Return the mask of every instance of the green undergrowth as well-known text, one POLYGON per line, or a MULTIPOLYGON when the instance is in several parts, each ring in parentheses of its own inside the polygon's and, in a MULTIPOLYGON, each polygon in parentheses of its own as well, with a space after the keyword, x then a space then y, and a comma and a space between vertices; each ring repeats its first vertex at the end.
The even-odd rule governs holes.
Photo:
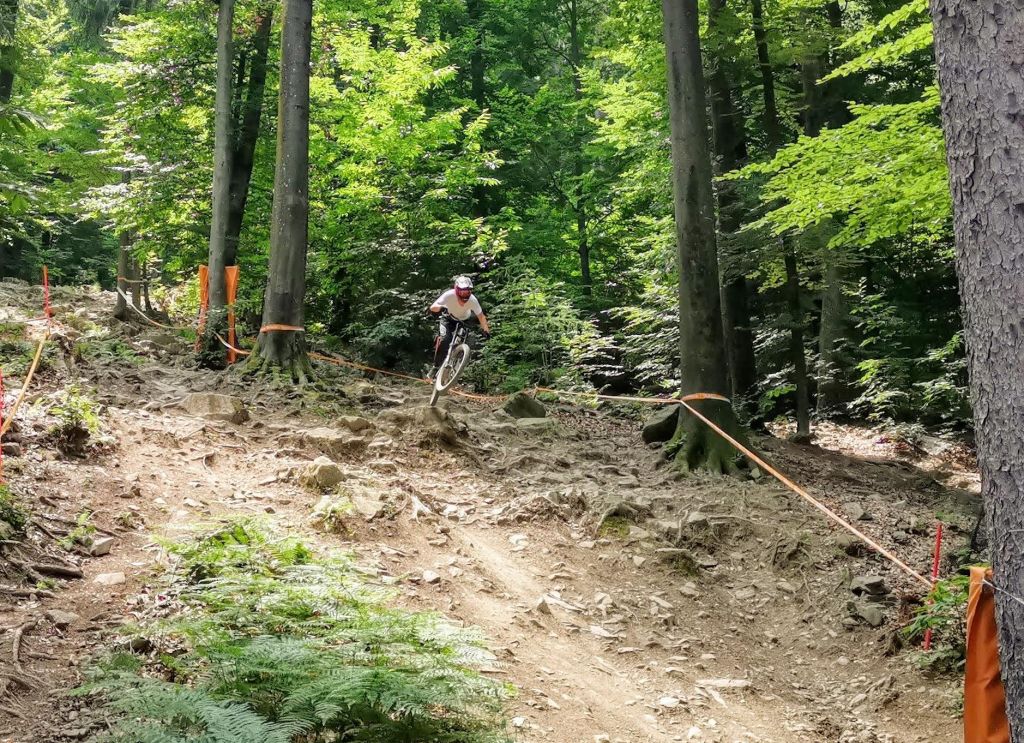
POLYGON ((904 628, 904 634, 909 642, 919 646, 928 629, 932 630, 933 636, 932 649, 916 651, 911 656, 912 661, 924 670, 935 673, 962 674, 966 656, 966 613, 969 589, 969 575, 958 574, 948 579, 937 581, 925 604, 918 608, 911 623, 904 628))
POLYGON ((0 522, 4 522, 5 527, 0 526, 0 534, 8 531, 10 535, 23 533, 29 519, 29 515, 6 483, 0 483, 0 522))
POLYGON ((457 627, 437 614, 405 612, 388 606, 391 594, 370 584, 349 557, 316 554, 297 539, 276 537, 252 521, 230 523, 191 541, 166 545, 174 560, 161 592, 165 614, 132 629, 135 636, 127 646, 144 650, 111 654, 95 667, 87 684, 75 693, 96 696, 113 722, 112 729, 93 741, 243 743, 399 742, 494 743, 511 741, 504 731, 503 710, 511 689, 480 674, 493 660, 477 633, 457 627))

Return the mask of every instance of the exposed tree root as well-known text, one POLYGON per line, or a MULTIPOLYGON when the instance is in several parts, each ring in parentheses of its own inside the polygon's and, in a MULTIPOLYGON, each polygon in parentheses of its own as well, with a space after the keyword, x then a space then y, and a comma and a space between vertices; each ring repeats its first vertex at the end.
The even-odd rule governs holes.
MULTIPOLYGON (((674 458, 677 469, 687 473, 700 471, 715 474, 737 475, 740 471, 742 458, 732 445, 702 421, 689 414, 683 414, 674 436, 666 445, 666 454, 674 458)), ((726 403, 710 401, 701 404, 701 412, 722 427, 726 432, 742 441, 743 437, 739 430, 735 415, 726 403)))
POLYGON ((269 377, 275 381, 287 384, 305 385, 314 380, 315 376, 307 352, 304 340, 300 333, 284 333, 276 332, 261 335, 257 349, 250 357, 244 368, 244 373, 269 377))

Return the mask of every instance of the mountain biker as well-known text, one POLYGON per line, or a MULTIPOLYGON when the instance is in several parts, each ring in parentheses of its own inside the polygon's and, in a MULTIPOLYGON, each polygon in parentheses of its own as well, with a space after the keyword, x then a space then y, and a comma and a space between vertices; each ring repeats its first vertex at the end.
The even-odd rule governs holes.
POLYGON ((438 337, 435 342, 433 366, 428 378, 433 379, 447 355, 455 327, 457 321, 465 321, 475 314, 485 338, 490 338, 490 326, 478 300, 473 294, 473 282, 468 276, 459 276, 455 281, 453 287, 440 295, 429 308, 431 315, 440 315, 438 337))

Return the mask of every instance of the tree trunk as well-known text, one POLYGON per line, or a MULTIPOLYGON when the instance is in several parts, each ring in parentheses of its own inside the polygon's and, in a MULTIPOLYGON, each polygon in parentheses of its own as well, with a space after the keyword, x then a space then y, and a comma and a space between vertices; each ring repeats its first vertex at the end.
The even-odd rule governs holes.
POLYGON ((817 392, 816 411, 819 417, 841 412, 846 404, 848 390, 845 380, 845 356, 842 352, 842 342, 846 332, 847 314, 843 288, 844 270, 836 256, 830 255, 826 257, 819 338, 819 356, 817 372, 817 392))
POLYGON ((947 156, 954 207, 954 228, 980 468, 982 475, 982 491, 989 519, 994 583, 1002 589, 996 596, 1002 677, 1005 685, 1007 713, 1014 743, 1024 739, 1024 606, 1008 594, 1024 598, 1024 398, 1020 383, 1024 360, 1024 190, 1024 130, 1021 126, 1024 79, 1021 74, 1020 52, 1024 47, 1024 4, 994 0, 931 0, 947 156))
POLYGON ((212 188, 212 217, 209 238, 208 261, 208 308, 200 354, 200 365, 222 369, 226 363, 226 352, 217 337, 226 335, 227 298, 225 274, 227 245, 226 245, 229 214, 232 159, 232 120, 233 32, 234 0, 219 0, 217 42, 217 58, 215 114, 214 169, 212 188))
MULTIPOLYGON (((672 148, 672 170, 679 287, 680 338, 682 394, 709 392, 729 396, 727 365, 722 325, 712 183, 712 170, 708 146, 704 83, 698 30, 700 21, 697 0, 663 0, 664 24, 672 148)), ((735 471, 736 457, 731 445, 691 415, 683 415, 671 446, 677 449, 676 462, 683 470, 704 469, 719 472, 735 471)), ((695 403, 705 415, 731 433, 738 433, 738 423, 731 404, 714 401, 695 403)))
POLYGON ((804 334, 803 313, 800 295, 800 281, 796 257, 791 245, 788 241, 783 241, 784 260, 787 279, 786 293, 791 325, 790 344, 792 362, 794 366, 794 375, 793 382, 795 387, 797 428, 795 440, 808 441, 810 436, 809 399, 809 387, 804 344, 804 334))
MULTIPOLYGON (((721 286, 724 332, 730 375, 732 397, 736 405, 744 407, 756 392, 756 368, 750 312, 749 287, 745 269, 737 257, 724 250, 720 258, 721 286)), ((733 104, 732 92, 721 51, 724 45, 720 25, 720 16, 726 5, 726 0, 710 0, 708 12, 708 34, 716 39, 719 58, 712 63, 709 85, 713 136, 718 174, 724 174, 742 165, 747 158, 746 138, 742 119, 733 104)), ((719 231, 724 239, 738 232, 743 222, 742 204, 735 182, 719 182, 717 190, 719 231)))
MULTIPOLYGON (((131 291, 132 305, 137 310, 142 310, 141 274, 139 260, 132 255, 130 261, 129 274, 131 291)), ((134 230, 130 238, 130 242, 134 244, 134 230)))
POLYGON ((145 312, 150 313, 154 312, 150 297, 149 286, 148 262, 142 262, 141 271, 143 302, 145 312))
POLYGON ((15 40, 19 7, 19 0, 0 0, 0 104, 5 104, 10 101, 13 91, 13 84, 15 75, 17 47, 15 40))
MULTIPOLYGON (((799 273, 796 258, 790 239, 785 236, 780 240, 787 277, 786 290, 787 303, 791 317, 790 344, 791 362, 794 367, 793 383, 796 397, 797 438, 809 438, 810 427, 809 416, 809 395, 807 369, 804 345, 799 273)), ((784 143, 784 135, 779 119, 775 93, 774 76, 764 25, 762 0, 751 0, 753 29, 762 81, 762 92, 765 116, 765 126, 770 152, 774 154, 784 143)))
POLYGON ((114 316, 121 321, 129 321, 129 312, 126 298, 130 287, 128 280, 130 271, 131 232, 126 229, 121 231, 119 238, 120 246, 118 256, 117 285, 119 291, 116 300, 114 316))
POLYGON ((268 6, 258 18, 254 39, 253 55, 249 67, 249 75, 242 115, 231 162, 230 202, 225 243, 225 266, 237 265, 238 245, 243 224, 256 148, 259 136, 265 87, 268 51, 272 26, 273 8, 268 6))
MULTIPOLYGON (((479 113, 483 112, 487 107, 485 80, 485 62, 483 50, 484 37, 483 0, 467 0, 466 7, 468 21, 473 33, 473 46, 470 58, 470 73, 471 95, 479 113)), ((474 209, 474 215, 479 218, 488 216, 489 211, 486 187, 478 183, 473 189, 474 209)))
POLYGON ((575 184, 574 189, 575 202, 574 207, 577 225, 577 250, 580 261, 582 294, 589 296, 592 292, 592 287, 588 214, 584 184, 585 167, 584 158, 584 130, 586 126, 586 117, 583 105, 583 87, 581 73, 583 55, 579 27, 579 9, 577 0, 570 0, 569 8, 570 28, 570 58, 572 66, 573 95, 576 108, 575 117, 575 133, 573 139, 573 172, 575 184))
POLYGON ((774 153, 782 144, 784 139, 779 120, 774 84, 774 75, 764 25, 762 0, 751 0, 751 5, 754 35, 762 84, 762 95, 764 106, 764 124, 770 151, 774 153))
POLYGON ((259 336, 257 352, 251 356, 250 368, 271 371, 284 371, 294 382, 303 383, 312 374, 303 331, 306 257, 308 230, 309 87, 312 0, 285 0, 283 21, 278 114, 278 135, 270 246, 270 259, 263 314, 263 327, 259 336), (270 329, 275 324, 291 329, 270 329))

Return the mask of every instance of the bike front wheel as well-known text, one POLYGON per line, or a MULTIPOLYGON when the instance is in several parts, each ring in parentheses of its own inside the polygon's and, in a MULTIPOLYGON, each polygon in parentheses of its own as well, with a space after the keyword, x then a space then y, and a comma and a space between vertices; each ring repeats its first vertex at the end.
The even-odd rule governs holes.
POLYGON ((435 381, 435 392, 443 392, 450 388, 457 380, 468 362, 470 355, 470 349, 468 345, 464 343, 458 346, 451 353, 447 362, 437 374, 435 381))

